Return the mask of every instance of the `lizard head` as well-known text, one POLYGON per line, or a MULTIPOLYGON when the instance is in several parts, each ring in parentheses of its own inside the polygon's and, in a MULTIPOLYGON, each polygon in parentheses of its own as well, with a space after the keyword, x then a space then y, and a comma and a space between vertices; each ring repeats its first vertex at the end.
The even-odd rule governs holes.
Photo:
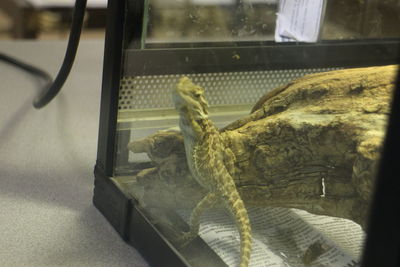
POLYGON ((192 81, 187 77, 182 77, 178 83, 175 89, 172 94, 173 101, 175 105, 176 110, 181 113, 190 113, 195 120, 200 119, 207 118, 208 114, 207 107, 208 109, 208 104, 204 96, 204 89, 201 87, 192 83, 192 81))

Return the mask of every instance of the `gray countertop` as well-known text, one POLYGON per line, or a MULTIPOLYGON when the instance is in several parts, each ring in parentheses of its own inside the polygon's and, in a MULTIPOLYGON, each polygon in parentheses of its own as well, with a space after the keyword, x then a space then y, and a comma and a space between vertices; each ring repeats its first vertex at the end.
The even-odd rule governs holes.
MULTIPOLYGON (((83 41, 80 45, 76 61, 69 78, 59 96, 47 106, 40 110, 35 110, 31 104, 38 91, 36 80, 29 75, 0 61, 0 237, 0 266, 148 266, 136 250, 125 243, 101 214, 92 204, 93 179, 93 167, 96 159, 103 48, 103 41, 83 41)), ((2 42, 0 44, 0 51, 36 65, 55 75, 60 67, 67 43, 58 41, 2 42)))

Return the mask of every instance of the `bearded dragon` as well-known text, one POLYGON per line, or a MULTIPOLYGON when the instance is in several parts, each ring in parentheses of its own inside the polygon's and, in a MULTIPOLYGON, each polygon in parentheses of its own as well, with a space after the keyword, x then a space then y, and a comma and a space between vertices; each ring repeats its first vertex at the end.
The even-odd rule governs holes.
POLYGON ((245 267, 249 264, 251 249, 251 228, 246 208, 236 188, 233 178, 235 157, 232 151, 225 145, 219 132, 212 122, 208 118, 208 104, 204 96, 204 89, 192 83, 189 78, 183 76, 180 80, 172 94, 175 107, 179 114, 180 118, 179 125, 184 138, 184 142, 186 157, 190 172, 196 181, 208 191, 207 195, 199 202, 192 212, 190 218, 190 231, 185 234, 185 239, 190 240, 197 236, 199 230, 200 218, 203 212, 218 202, 223 203, 233 217, 239 231, 241 244, 240 251, 240 267, 245 267))

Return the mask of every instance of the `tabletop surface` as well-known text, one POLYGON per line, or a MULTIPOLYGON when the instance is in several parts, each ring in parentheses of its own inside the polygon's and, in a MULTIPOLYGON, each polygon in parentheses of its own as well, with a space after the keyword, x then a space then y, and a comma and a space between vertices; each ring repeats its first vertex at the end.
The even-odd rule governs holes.
MULTIPOLYGON (((92 203, 93 187, 93 168, 96 158, 103 50, 103 41, 85 41, 80 44, 75 64, 67 81, 60 94, 47 106, 39 110, 33 108, 32 101, 38 93, 37 81, 29 75, 0 61, 0 204, 0 266, 148 266, 138 252, 123 241, 92 203)), ((66 43, 61 41, 6 41, 0 43, 0 51, 45 69, 54 76, 58 71, 65 53, 66 43)))

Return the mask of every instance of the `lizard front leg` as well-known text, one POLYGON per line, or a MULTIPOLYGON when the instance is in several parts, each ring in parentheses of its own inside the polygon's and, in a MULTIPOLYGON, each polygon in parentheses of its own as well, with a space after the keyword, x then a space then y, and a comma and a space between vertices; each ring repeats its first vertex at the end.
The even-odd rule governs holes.
POLYGON ((216 202, 218 198, 216 194, 210 192, 199 202, 191 213, 189 225, 190 225, 190 231, 186 233, 185 232, 182 239, 184 247, 186 245, 191 241, 198 235, 200 224, 200 218, 204 211, 212 207, 216 202))

